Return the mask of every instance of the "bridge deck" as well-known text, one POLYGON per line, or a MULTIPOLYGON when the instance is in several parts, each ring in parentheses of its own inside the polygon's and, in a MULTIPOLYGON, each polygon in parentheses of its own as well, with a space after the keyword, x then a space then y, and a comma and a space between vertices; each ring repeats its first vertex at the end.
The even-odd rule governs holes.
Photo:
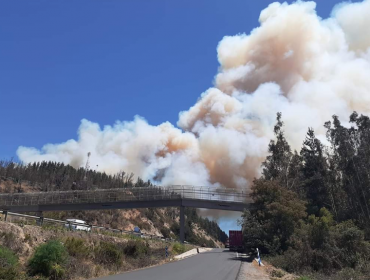
POLYGON ((171 207, 181 206, 198 208, 217 209, 236 211, 241 211, 245 208, 250 208, 253 203, 248 193, 233 189, 183 186, 172 186, 170 187, 132 188, 122 189, 106 189, 79 191, 51 192, 27 193, 0 194, 0 209, 9 211, 22 212, 45 211, 80 210, 113 209, 136 208, 171 207))

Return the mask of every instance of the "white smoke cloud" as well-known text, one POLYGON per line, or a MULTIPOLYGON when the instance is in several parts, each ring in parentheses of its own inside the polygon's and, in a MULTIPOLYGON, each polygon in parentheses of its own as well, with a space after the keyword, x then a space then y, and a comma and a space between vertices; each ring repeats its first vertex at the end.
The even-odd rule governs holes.
POLYGON ((157 126, 151 126, 143 118, 137 117, 132 122, 118 122, 114 125, 100 128, 98 124, 83 120, 78 131, 78 139, 59 144, 47 144, 40 150, 20 146, 17 152, 19 158, 26 163, 44 160, 60 161, 78 167, 83 166, 88 152, 92 152, 91 167, 99 165, 99 169, 112 174, 121 171, 132 172, 146 180, 150 179, 162 184, 222 185, 228 187, 247 188, 254 177, 260 175, 260 164, 266 155, 268 142, 271 138, 277 111, 282 112, 285 124, 286 136, 294 149, 299 149, 308 127, 313 127, 320 136, 324 135, 323 124, 335 114, 345 121, 353 110, 366 114, 370 113, 370 4, 370 0, 357 3, 345 3, 334 7, 331 18, 323 19, 317 16, 315 2, 273 3, 260 13, 260 25, 249 33, 223 37, 218 46, 219 73, 215 76, 215 86, 205 91, 195 105, 179 115, 178 128, 167 122, 157 126))

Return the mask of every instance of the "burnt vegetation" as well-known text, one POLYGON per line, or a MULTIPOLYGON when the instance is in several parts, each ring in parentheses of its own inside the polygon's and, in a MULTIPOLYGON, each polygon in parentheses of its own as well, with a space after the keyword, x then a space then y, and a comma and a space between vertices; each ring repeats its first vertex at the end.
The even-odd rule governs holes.
POLYGON ((256 210, 245 211, 241 220, 245 242, 248 248, 259 248, 263 255, 269 255, 272 263, 289 271, 308 275, 314 279, 368 279, 370 272, 370 118, 354 112, 349 119, 349 125, 343 126, 337 116, 325 123, 326 135, 325 144, 316 137, 313 130, 309 129, 300 151, 293 151, 284 136, 282 117, 279 112, 274 130, 276 139, 271 141, 268 148, 269 153, 262 165, 263 170, 261 178, 254 180, 252 196, 257 206, 256 210))

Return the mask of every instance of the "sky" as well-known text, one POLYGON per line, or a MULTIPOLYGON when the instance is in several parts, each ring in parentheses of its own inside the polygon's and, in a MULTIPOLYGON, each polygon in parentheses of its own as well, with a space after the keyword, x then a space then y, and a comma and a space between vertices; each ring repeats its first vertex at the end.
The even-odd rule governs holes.
MULTIPOLYGON (((136 114, 144 117, 152 126, 167 121, 176 124, 179 112, 188 109, 194 104, 201 94, 213 84, 213 79, 219 67, 216 50, 219 41, 225 36, 249 32, 258 25, 259 12, 274 1, 250 1, 244 0, 164 1, 122 0, 98 1, 11 1, 1 0, 0 5, 0 159, 16 158, 16 150, 20 145, 40 148, 46 143, 58 143, 76 137, 76 131, 82 118, 104 125, 111 125, 118 120, 132 120, 136 114)), ((329 17, 332 7, 339 1, 321 0, 317 2, 317 13, 324 18, 329 17)))
MULTIPOLYGON (((176 125, 179 112, 192 106, 202 93, 211 86, 218 67, 216 48, 223 36, 249 32, 258 25, 259 12, 272 1, 229 0, 225 1, 144 1, 140 0, 112 1, 0 1, 0 158, 5 159, 16 157, 16 150, 21 145, 39 148, 46 143, 57 143, 76 137, 76 131, 81 119, 85 118, 103 125, 112 124, 117 120, 132 120, 135 115, 140 115, 153 125, 168 121, 176 125)), ((336 1, 318 1, 317 11, 321 17, 328 17, 336 1)))

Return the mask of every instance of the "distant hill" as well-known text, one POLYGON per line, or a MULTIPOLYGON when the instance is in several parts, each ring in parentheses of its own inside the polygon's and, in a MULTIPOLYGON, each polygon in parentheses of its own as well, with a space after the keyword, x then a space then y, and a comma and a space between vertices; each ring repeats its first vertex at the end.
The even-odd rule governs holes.
MULTIPOLYGON (((150 187, 154 185, 149 181, 145 182, 140 178, 134 179, 134 174, 128 174, 124 172, 114 175, 110 175, 92 170, 87 171, 82 168, 76 169, 69 165, 55 162, 39 162, 26 165, 17 163, 13 161, 0 161, 0 192, 4 193, 21 192, 38 192, 98 189, 125 188, 133 188, 150 187)), ((58 219, 77 218, 84 220, 89 223, 114 228, 126 230, 133 230, 136 225, 145 233, 160 235, 176 238, 179 234, 179 209, 175 208, 159 208, 155 209, 104 210, 63 212, 50 212, 44 213, 44 216, 58 219)), ((185 210, 186 221, 185 228, 185 240, 191 243, 211 247, 219 247, 225 242, 227 235, 221 230, 216 222, 207 219, 199 216, 195 209, 187 208, 185 210)))

